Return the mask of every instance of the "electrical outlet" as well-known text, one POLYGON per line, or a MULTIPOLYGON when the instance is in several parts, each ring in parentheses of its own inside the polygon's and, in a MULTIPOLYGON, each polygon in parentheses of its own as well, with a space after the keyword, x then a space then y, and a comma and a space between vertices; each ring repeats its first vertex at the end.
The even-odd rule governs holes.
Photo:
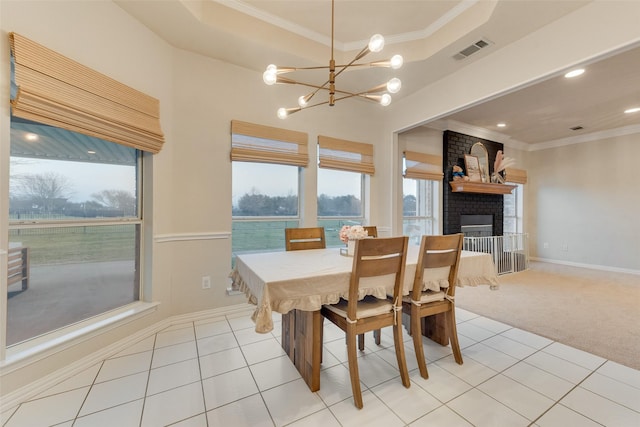
POLYGON ((544 242, 543 244, 543 248, 546 249, 550 248, 549 247, 549 243, 548 242, 544 242))
POLYGON ((568 251, 568 244, 565 242, 564 241, 561 245, 561 250, 564 251, 568 251))
POLYGON ((210 289, 211 287, 211 280, 210 276, 203 276, 202 279, 202 289, 210 289))

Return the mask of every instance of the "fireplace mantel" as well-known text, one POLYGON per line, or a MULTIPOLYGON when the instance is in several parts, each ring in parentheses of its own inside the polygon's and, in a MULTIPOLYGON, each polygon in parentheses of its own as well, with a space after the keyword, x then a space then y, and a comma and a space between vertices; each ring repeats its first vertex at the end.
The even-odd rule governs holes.
POLYGON ((487 194, 510 194, 516 185, 492 183, 486 183, 466 181, 458 181, 449 181, 452 192, 480 193, 487 194))

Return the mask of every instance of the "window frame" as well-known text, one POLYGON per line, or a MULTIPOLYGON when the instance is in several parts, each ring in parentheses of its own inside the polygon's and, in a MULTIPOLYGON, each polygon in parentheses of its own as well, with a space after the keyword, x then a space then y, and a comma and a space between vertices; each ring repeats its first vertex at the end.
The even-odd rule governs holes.
POLYGON ((507 215, 505 210, 503 207, 503 229, 506 229, 505 225, 508 218, 513 219, 516 226, 515 232, 509 232, 504 234, 524 234, 524 184, 521 183, 507 182, 508 184, 517 186, 512 192, 511 195, 513 195, 515 199, 514 201, 515 207, 515 215, 507 215))
MULTIPOLYGON (((435 235, 439 233, 440 227, 440 202, 440 181, 414 178, 408 178, 402 177, 402 230, 404 235, 405 233, 406 221, 411 220, 422 221, 427 220, 431 220, 431 230, 427 233, 421 233, 421 235, 435 235), (416 181, 419 187, 421 182, 431 187, 431 196, 427 203, 429 203, 431 210, 431 216, 422 215, 406 216, 404 210, 404 199, 405 195, 404 190, 404 180, 409 180, 416 181)), ((416 206, 420 203, 417 195, 416 206)), ((419 244, 419 242, 413 241, 414 244, 419 244)), ((418 194, 420 191, 418 188, 418 194)))
MULTIPOLYGON (((336 247, 345 245, 339 240, 339 230, 344 225, 366 225, 366 210, 368 195, 366 194, 368 174, 354 171, 330 169, 327 170, 335 170, 341 172, 359 174, 360 176, 360 194, 361 216, 335 216, 317 215, 318 225, 323 226, 322 221, 338 221, 337 230, 327 229, 325 225, 325 233, 327 245, 329 247, 336 247)), ((316 186, 316 206, 320 195, 318 193, 318 186, 316 186)), ((323 168, 318 167, 318 172, 323 168)), ((318 176, 318 183, 319 181, 319 174, 318 176)))
MULTIPOLYGON (((131 216, 104 218, 97 217, 91 218, 57 219, 53 218, 33 219, 12 219, 9 213, 9 204, 7 204, 7 240, 15 231, 25 230, 58 228, 65 229, 71 229, 75 227, 93 227, 127 225, 135 226, 136 241, 134 246, 135 250, 133 261, 136 266, 132 284, 134 288, 132 301, 122 306, 80 319, 68 324, 52 330, 9 345, 3 340, 3 349, 8 355, 34 345, 46 347, 68 331, 82 328, 90 330, 95 329, 96 319, 106 319, 114 312, 120 311, 132 304, 143 302, 146 294, 145 289, 150 292, 150 285, 145 281, 144 262, 146 258, 144 251, 146 237, 144 216, 145 168, 144 164, 151 160, 151 156, 147 156, 145 152, 136 148, 135 179, 136 214, 131 216)), ((8 325, 6 317, 1 323, 5 338, 8 325)), ((94 162, 90 162, 78 160, 79 163, 89 164, 94 162)), ((9 160, 15 157, 22 158, 19 156, 12 156, 9 152, 9 160)), ((116 142, 104 141, 111 144, 119 144, 116 142)), ((7 195, 11 196, 11 190, 7 195)), ((14 122, 10 121, 10 126, 14 122)))
MULTIPOLYGON (((302 194, 303 188, 302 181, 303 167, 299 166, 275 163, 259 162, 253 162, 258 163, 268 164, 276 166, 297 167, 297 186, 298 190, 297 199, 297 215, 267 216, 239 216, 231 215, 232 225, 231 239, 232 241, 232 266, 235 265, 235 260, 236 254, 249 253, 256 253, 274 250, 279 250, 279 245, 277 249, 269 248, 262 250, 236 251, 233 247, 233 229, 235 223, 245 223, 252 222, 261 223, 274 222, 293 223, 284 225, 287 227, 298 226, 301 222, 302 200, 302 194)), ((249 164, 252 163, 238 160, 232 160, 232 169, 235 163, 240 162, 249 164)), ((284 230, 282 236, 282 251, 285 248, 284 235, 284 230)), ((232 185, 232 194, 233 192, 233 183, 232 185)))

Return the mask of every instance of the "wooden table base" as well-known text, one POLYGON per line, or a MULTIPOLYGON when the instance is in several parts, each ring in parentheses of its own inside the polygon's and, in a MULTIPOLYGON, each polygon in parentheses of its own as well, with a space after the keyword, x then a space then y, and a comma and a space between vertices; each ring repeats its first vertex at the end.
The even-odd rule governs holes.
POLYGON ((319 310, 311 312, 298 310, 293 310, 288 313, 282 315, 282 346, 285 351, 296 367, 312 392, 319 390, 320 386, 320 372, 322 349, 322 317, 319 310))
MULTIPOLYGON (((421 318, 421 331, 422 335, 443 346, 447 346, 449 343, 446 318, 444 313, 421 318)), ((410 315, 403 313, 402 323, 407 331, 411 334, 410 327, 410 315)))

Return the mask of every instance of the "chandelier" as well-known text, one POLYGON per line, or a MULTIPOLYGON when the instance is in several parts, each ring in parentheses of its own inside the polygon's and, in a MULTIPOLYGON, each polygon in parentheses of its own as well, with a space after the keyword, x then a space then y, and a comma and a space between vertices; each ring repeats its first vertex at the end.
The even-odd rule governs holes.
POLYGON ((277 83, 302 85, 313 89, 310 93, 298 97, 298 107, 290 108, 278 108, 277 115, 280 119, 284 119, 288 116, 303 109, 327 104, 333 107, 336 102, 347 98, 358 97, 379 103, 385 107, 391 103, 391 94, 399 92, 402 82, 397 78, 393 78, 386 82, 365 91, 356 93, 342 90, 336 88, 336 78, 349 67, 359 67, 363 66, 376 67, 384 67, 398 69, 403 65, 403 59, 401 55, 395 55, 388 60, 365 63, 356 63, 371 52, 380 52, 384 46, 384 37, 378 33, 371 37, 369 43, 356 55, 352 61, 345 65, 336 65, 334 58, 334 0, 331 0, 331 57, 328 66, 304 67, 281 67, 270 63, 263 75, 263 81, 269 86, 277 83), (329 72, 328 80, 322 85, 308 83, 281 76, 282 74, 305 70, 318 70, 327 68, 329 72), (328 91, 328 99, 311 105, 309 104, 312 98, 320 91, 328 91))

